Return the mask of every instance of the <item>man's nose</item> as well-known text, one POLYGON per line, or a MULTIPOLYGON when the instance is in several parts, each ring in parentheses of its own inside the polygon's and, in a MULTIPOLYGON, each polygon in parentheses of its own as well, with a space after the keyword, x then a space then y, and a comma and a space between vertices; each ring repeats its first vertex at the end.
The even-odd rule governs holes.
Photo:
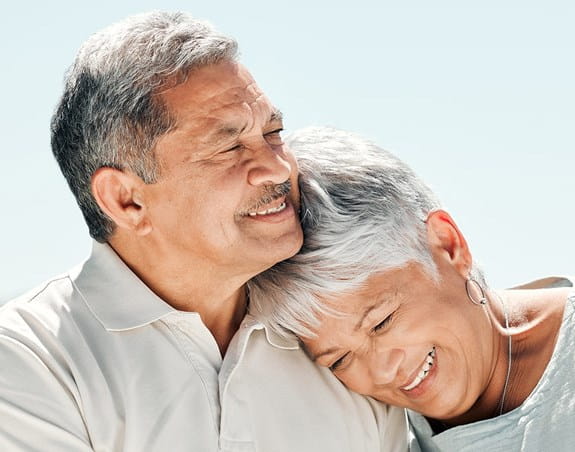
POLYGON ((272 184, 276 185, 284 182, 289 179, 292 170, 292 166, 288 160, 282 146, 272 146, 264 140, 252 149, 253 158, 249 163, 248 176, 248 182, 255 186, 272 184))
POLYGON ((402 383, 397 381, 398 374, 405 356, 404 350, 393 348, 379 351, 373 354, 371 358, 372 361, 370 366, 371 372, 371 377, 374 383, 378 385, 386 385, 396 383, 402 383))

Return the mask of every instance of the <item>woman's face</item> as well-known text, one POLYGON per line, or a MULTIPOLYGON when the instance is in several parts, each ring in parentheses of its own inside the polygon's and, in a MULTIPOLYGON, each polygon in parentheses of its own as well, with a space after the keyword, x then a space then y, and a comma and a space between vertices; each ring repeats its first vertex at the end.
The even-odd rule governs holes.
POLYGON ((329 305, 344 315, 338 317, 323 315, 320 327, 315 330, 317 337, 303 340, 309 354, 320 365, 328 367, 350 389, 396 406, 405 407, 437 419, 449 419, 462 414, 469 410, 487 386, 493 370, 494 356, 493 337, 485 310, 471 303, 465 293, 465 278, 455 271, 447 271, 440 265, 440 282, 436 283, 424 272, 419 264, 411 264, 402 268, 375 274, 368 278, 363 288, 329 301, 329 305))

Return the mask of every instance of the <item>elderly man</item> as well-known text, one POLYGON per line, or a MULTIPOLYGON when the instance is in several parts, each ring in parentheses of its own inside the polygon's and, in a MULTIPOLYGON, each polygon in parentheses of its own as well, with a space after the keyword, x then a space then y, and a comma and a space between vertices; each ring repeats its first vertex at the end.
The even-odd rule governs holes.
POLYGON ((94 241, 92 254, 83 264, 4 306, 0 315, 0 450, 83 451, 354 451, 403 450, 407 441, 403 413, 349 392, 327 372, 311 364, 295 342, 274 335, 248 314, 249 298, 245 283, 253 276, 297 252, 303 241, 298 212, 297 163, 281 140, 282 117, 236 59, 236 42, 185 14, 153 13, 132 17, 93 36, 82 47, 70 71, 52 123, 52 150, 84 215, 94 241))

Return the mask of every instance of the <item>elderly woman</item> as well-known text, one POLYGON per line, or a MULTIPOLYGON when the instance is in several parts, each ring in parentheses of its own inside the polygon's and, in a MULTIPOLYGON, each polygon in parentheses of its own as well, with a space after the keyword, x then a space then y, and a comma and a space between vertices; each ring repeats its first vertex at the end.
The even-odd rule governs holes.
POLYGON ((444 210, 427 186, 400 159, 349 133, 328 129, 309 129, 296 134, 289 143, 300 163, 301 217, 306 241, 300 253, 250 282, 252 312, 281 334, 297 334, 309 355, 318 365, 328 367, 349 388, 390 404, 407 408, 414 433, 422 450, 543 451, 572 450, 575 445, 575 297, 569 280, 551 277, 511 290, 491 290, 477 267, 465 239, 452 217, 444 210))

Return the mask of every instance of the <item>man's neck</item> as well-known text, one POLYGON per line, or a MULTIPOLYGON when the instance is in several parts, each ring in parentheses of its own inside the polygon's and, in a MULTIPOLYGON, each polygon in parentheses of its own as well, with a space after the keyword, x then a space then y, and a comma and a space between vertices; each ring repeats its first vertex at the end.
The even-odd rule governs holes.
POLYGON ((109 244, 129 268, 160 298, 175 309, 182 311, 199 313, 203 322, 213 335, 223 357, 246 312, 248 303, 245 284, 250 277, 246 275, 233 274, 231 270, 225 271, 212 267, 204 261, 196 262, 187 258, 185 264, 175 259, 171 259, 166 256, 158 256, 158 253, 134 249, 117 240, 110 240, 109 244))
POLYGON ((218 345, 221 355, 224 356, 233 337, 239 328, 242 321, 247 311, 247 295, 243 286, 239 293, 227 300, 223 300, 221 304, 226 307, 226 309, 205 309, 203 314, 200 312, 203 322, 213 335, 218 345), (234 309, 227 309, 233 305, 234 309))

